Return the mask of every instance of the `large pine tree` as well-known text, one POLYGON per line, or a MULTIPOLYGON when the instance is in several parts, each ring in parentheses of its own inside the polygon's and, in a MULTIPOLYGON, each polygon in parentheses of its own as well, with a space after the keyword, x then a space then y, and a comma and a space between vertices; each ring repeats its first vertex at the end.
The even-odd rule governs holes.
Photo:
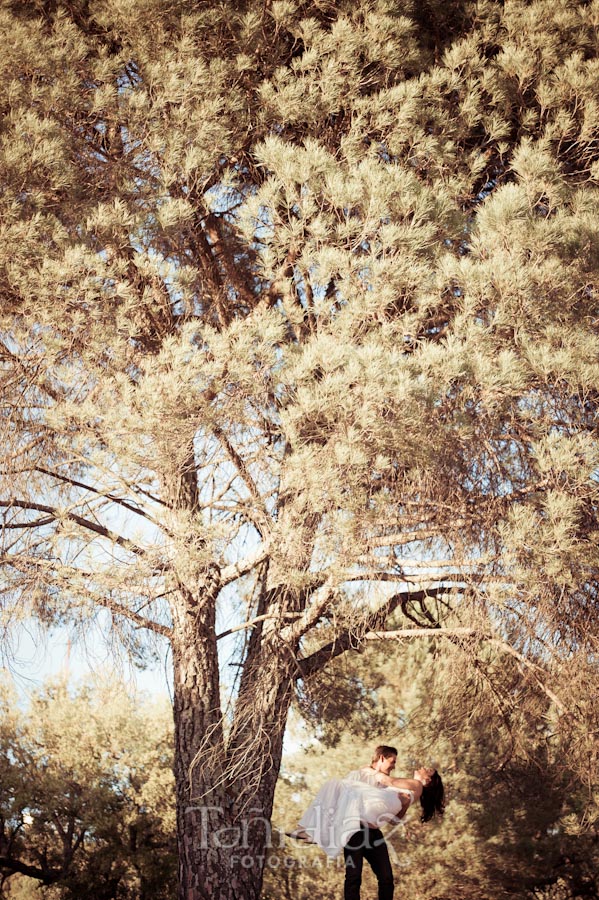
POLYGON ((401 608, 416 627, 435 626, 437 604, 451 605, 460 624, 509 653, 570 721, 583 717, 597 635, 597 447, 599 200, 598 4, 565 0, 508 3, 374 0, 194 0, 4 0, 0 14, 0 179, 2 598, 7 623, 22 614, 84 623, 100 609, 134 650, 143 629, 170 640, 173 660, 181 898, 257 898, 287 712, 294 691, 401 608), (224 709, 217 647, 227 646, 238 680, 224 709), (235 645, 222 634, 242 625, 235 645))

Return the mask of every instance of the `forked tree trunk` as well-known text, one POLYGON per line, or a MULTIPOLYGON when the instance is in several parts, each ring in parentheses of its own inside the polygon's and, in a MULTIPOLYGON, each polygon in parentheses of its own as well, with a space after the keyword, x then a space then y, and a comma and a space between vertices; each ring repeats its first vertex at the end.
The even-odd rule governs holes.
POLYGON ((271 844, 270 818, 281 758, 285 723, 292 693, 290 672, 273 658, 268 674, 261 666, 261 677, 249 718, 246 705, 240 728, 224 739, 218 693, 218 663, 209 603, 193 608, 187 603, 186 614, 175 621, 173 647, 174 680, 175 758, 179 860, 179 900, 258 900, 261 892, 266 855, 271 844), (251 740, 251 753, 236 752, 248 736, 251 740), (263 689, 266 682, 270 688, 265 694, 263 689))

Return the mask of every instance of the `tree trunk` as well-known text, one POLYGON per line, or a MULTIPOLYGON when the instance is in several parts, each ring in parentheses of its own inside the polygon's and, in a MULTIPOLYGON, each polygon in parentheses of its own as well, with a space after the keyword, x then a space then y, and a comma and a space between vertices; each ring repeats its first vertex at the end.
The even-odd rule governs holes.
POLYGON ((183 822, 179 816, 180 876, 179 900, 260 900, 264 868, 269 850, 277 840, 271 829, 270 818, 276 777, 264 784, 260 793, 254 796, 254 804, 240 813, 221 796, 218 803, 208 798, 194 806, 192 814, 183 822))
POLYGON ((292 668, 274 652, 269 661, 255 669, 254 692, 247 676, 237 701, 235 718, 226 741, 220 709, 217 654, 214 626, 214 604, 205 596, 197 603, 183 593, 174 620, 173 659, 174 671, 175 767, 179 856, 179 900, 258 900, 261 891, 266 854, 273 841, 270 822, 274 795, 281 759, 285 724, 292 694, 292 668))

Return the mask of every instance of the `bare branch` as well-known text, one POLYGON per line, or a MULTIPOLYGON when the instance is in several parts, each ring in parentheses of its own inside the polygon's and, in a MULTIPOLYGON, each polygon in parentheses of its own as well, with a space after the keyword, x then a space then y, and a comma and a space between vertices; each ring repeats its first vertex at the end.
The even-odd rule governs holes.
MULTIPOLYGON (((84 579, 90 582, 83 591, 79 589, 84 596, 115 614, 131 621, 139 628, 143 628, 170 639, 172 632, 168 626, 141 615, 139 611, 164 595, 147 596, 147 592, 142 588, 136 591, 134 585, 129 586, 130 593, 140 597, 146 596, 148 598, 136 610, 115 599, 110 594, 108 588, 106 593, 91 588, 91 584, 98 574, 74 567, 70 567, 62 563, 60 572, 67 573, 62 583, 68 587, 71 578, 84 579)), ((24 571, 36 567, 52 574, 55 568, 51 561, 20 557, 24 564, 24 571)), ((0 563, 5 562, 6 558, 0 557, 0 563)), ((11 564, 15 564, 10 559, 11 564)))
MULTIPOLYGON (((6 450, 4 457, 5 460, 11 460, 19 457, 21 458, 25 456, 42 443, 43 439, 42 437, 38 435, 26 444, 18 446, 18 450, 11 454, 6 450)), ((12 470, 5 470, 0 470, 0 474, 4 476, 12 474, 12 470)))
POLYGON ((256 625, 267 620, 273 619, 290 618, 297 618, 298 613, 268 613, 256 617, 237 626, 235 626, 215 636, 217 641, 233 633, 252 628, 256 625))
POLYGON ((95 602, 117 615, 127 619, 133 622, 140 628, 147 629, 155 633, 170 639, 172 638, 172 629, 165 625, 146 618, 135 611, 115 601, 111 598, 100 595, 94 595, 95 602))
POLYGON ((33 529, 50 524, 55 521, 55 516, 48 516, 48 517, 36 519, 31 521, 3 523, 0 527, 1 530, 18 530, 33 529))
POLYGON ((80 488, 103 497, 112 502, 121 506, 138 515, 142 516, 158 527, 163 527, 156 519, 147 512, 139 507, 134 506, 125 500, 114 495, 97 489, 87 484, 60 473, 49 470, 39 466, 35 466, 35 471, 45 474, 56 479, 80 488))
MULTIPOLYGON (((439 529, 422 529, 409 532, 397 532, 392 534, 384 535, 369 536, 365 541, 368 547, 387 547, 400 546, 425 540, 434 537, 438 537, 440 533, 439 529)), ((455 528, 466 523, 466 520, 457 520, 452 523, 455 528)))
MULTIPOLYGON (((0 508, 9 509, 15 507, 20 509, 37 511, 46 513, 51 516, 54 521, 63 518, 69 519, 84 528, 104 537, 135 554, 143 555, 146 551, 130 539, 126 538, 98 523, 89 520, 75 513, 50 506, 19 499, 13 498, 9 500, 0 500, 0 508)), ((32 527, 31 525, 24 523, 23 528, 32 527)))
POLYGON ((371 641, 378 640, 401 640, 406 638, 417 637, 457 636, 462 637, 482 636, 477 629, 466 627, 429 627, 427 628, 408 628, 389 631, 371 631, 364 635, 362 639, 371 641))
POLYGON ((19 355, 8 348, 5 338, 0 343, 1 350, 0 357, 4 356, 12 361, 15 365, 30 381, 30 383, 34 383, 39 390, 45 392, 52 400, 59 401, 62 395, 52 387, 47 378, 40 378, 39 373, 36 371, 34 376, 32 376, 30 370, 19 355))
POLYGON ((216 426, 212 429, 215 436, 221 444, 227 455, 239 474, 239 476, 246 486, 257 507, 259 513, 257 523, 259 530, 269 530, 270 518, 263 502, 263 498, 246 466, 245 462, 230 442, 224 432, 220 427, 216 426))
MULTIPOLYGON (((124 605, 106 594, 94 591, 88 586, 86 590, 87 594, 96 603, 118 615, 128 619, 140 628, 147 629, 170 639, 172 635, 171 629, 167 626, 141 615, 139 612, 124 605)), ((39 570, 44 573, 44 579, 51 578, 55 571, 55 565, 53 561, 22 554, 0 554, 0 565, 8 564, 18 571, 27 574, 34 570, 39 570)), ((67 573, 60 583, 69 585, 69 577, 93 581, 97 574, 85 570, 68 566, 63 563, 60 570, 61 574, 67 573)), ((160 595, 149 599, 140 609, 157 599, 165 595, 160 595)))
POLYGON ((475 572, 489 566, 498 559, 496 555, 490 555, 480 556, 475 559, 437 558, 430 559, 422 558, 395 556, 397 555, 382 556, 374 554, 365 554, 357 558, 359 562, 367 561, 378 565, 393 566, 403 569, 408 568, 423 569, 452 568, 458 571, 475 572))
POLYGON ((520 653, 505 641, 488 636, 483 639, 490 641, 488 642, 515 658, 521 666, 527 669, 531 674, 538 687, 545 693, 549 700, 553 702, 563 715, 570 712, 562 701, 545 683, 537 673, 543 670, 520 653))

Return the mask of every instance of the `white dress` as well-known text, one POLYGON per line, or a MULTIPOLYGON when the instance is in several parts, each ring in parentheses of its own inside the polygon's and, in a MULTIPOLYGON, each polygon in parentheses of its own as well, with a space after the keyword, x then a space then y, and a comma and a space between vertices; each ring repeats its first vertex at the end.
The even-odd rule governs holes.
POLYGON ((331 779, 322 786, 315 798, 300 820, 299 825, 325 852, 331 859, 337 857, 351 836, 364 824, 378 828, 385 824, 399 822, 398 816, 402 809, 401 793, 412 803, 415 797, 411 791, 379 785, 376 781, 376 772, 365 770, 356 770, 343 779, 331 779))

